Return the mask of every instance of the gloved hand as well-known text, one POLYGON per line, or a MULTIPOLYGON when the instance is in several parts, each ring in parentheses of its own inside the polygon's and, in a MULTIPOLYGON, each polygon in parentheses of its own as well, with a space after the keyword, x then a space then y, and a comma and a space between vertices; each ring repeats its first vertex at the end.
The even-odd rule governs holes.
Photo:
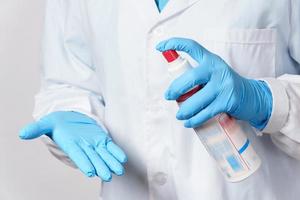
POLYGON ((21 139, 34 139, 39 137, 42 135, 47 135, 62 149, 84 174, 90 177, 97 175, 104 181, 110 181, 112 177, 111 171, 118 175, 122 175, 124 172, 123 164, 128 160, 124 152, 118 147, 101 127, 97 125, 96 121, 78 112, 60 111, 58 112, 54 112, 44 117, 37 122, 28 125, 22 129, 19 135, 21 139))
POLYGON ((182 75, 173 81, 165 94, 166 100, 175 100, 180 96, 192 88, 197 85, 205 85, 202 89, 182 103, 176 116, 180 120, 185 120, 185 127, 197 127, 216 115, 220 113, 227 113, 237 119, 248 121, 250 124, 258 129, 263 129, 266 125, 270 117, 272 109, 272 95, 270 90, 264 81, 248 79, 243 77, 238 74, 224 61, 218 56, 210 52, 195 41, 189 39, 179 38, 172 38, 158 44, 156 48, 161 52, 172 49, 188 53, 192 58, 198 62, 199 66, 187 71, 182 75))

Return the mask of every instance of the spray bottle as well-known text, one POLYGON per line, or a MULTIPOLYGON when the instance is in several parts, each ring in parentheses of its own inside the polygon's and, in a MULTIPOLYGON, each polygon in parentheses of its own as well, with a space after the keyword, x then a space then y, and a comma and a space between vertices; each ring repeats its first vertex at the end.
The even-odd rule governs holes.
MULTIPOLYGON (((243 129, 235 119, 225 113, 222 113, 209 120, 201 126, 193 129, 208 152, 215 160, 219 168, 228 181, 233 182, 241 181, 253 174, 261 165, 261 161, 259 157, 256 153, 247 137, 247 134, 254 134, 251 128, 243 129)), ((180 56, 178 54, 175 50, 169 50, 162 53, 168 63, 168 70, 170 75, 174 79, 181 75, 187 70, 192 69, 192 67, 188 61, 180 56)), ((183 102, 201 89, 201 86, 196 86, 178 98, 177 102, 179 106, 183 102)))

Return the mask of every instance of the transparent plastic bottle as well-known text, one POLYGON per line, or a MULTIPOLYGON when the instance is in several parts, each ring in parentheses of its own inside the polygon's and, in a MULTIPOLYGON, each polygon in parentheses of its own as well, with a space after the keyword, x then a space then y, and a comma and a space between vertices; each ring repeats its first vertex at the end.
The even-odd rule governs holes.
MULTIPOLYGON (((222 113, 209 120, 201 126, 194 129, 197 135, 208 152, 215 160, 218 166, 228 181, 233 182, 238 182, 248 177, 256 171, 261 166, 261 160, 253 148, 246 134, 255 134, 253 129, 249 128, 246 129, 239 125, 236 120, 225 113, 222 113)), ((177 52, 173 50, 169 50, 162 53, 168 63, 168 70, 173 79, 177 78, 187 70, 192 68, 189 62, 185 59, 179 56, 177 52)), ((186 93, 177 99, 179 106, 184 101, 200 90, 202 86, 196 86, 186 93)))

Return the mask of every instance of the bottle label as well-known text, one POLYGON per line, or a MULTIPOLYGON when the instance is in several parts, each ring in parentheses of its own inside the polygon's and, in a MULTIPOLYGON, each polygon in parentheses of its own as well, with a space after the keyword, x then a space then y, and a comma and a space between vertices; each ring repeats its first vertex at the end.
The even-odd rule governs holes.
POLYGON ((235 119, 226 114, 222 113, 217 116, 201 126, 195 129, 198 136, 210 154, 216 161, 219 167, 223 173, 229 180, 234 181, 239 181, 247 177, 251 174, 257 169, 260 164, 260 160, 251 145, 249 140, 245 134, 243 129, 240 127, 235 119))

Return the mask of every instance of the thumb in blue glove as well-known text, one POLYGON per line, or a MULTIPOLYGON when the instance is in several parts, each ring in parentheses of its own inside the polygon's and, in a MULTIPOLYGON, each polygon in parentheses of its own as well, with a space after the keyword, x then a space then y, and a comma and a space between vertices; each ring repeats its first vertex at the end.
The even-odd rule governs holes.
POLYGON ((112 172, 118 175, 124 175, 124 169, 122 165, 128 160, 125 153, 115 144, 105 131, 103 131, 101 127, 97 125, 96 121, 78 112, 70 112, 62 111, 60 112, 54 112, 44 117, 40 120, 27 126, 21 130, 19 135, 21 139, 34 139, 44 135, 49 136, 69 157, 86 176, 91 177, 98 175, 103 181, 110 181, 112 177, 112 172))
POLYGON ((211 118, 220 113, 227 113, 237 119, 247 121, 253 126, 258 129, 263 129, 266 125, 270 117, 272 109, 272 94, 266 83, 262 81, 244 78, 237 73, 224 61, 218 56, 210 52, 195 41, 189 39, 179 38, 172 38, 158 44, 156 48, 161 52, 172 49, 185 52, 198 62, 199 66, 187 71, 182 75, 173 81, 165 94, 166 100, 175 100, 190 89, 197 85, 204 85, 203 88, 183 103, 182 103, 176 116, 180 120, 185 120, 185 126, 194 128, 199 126, 211 118))

